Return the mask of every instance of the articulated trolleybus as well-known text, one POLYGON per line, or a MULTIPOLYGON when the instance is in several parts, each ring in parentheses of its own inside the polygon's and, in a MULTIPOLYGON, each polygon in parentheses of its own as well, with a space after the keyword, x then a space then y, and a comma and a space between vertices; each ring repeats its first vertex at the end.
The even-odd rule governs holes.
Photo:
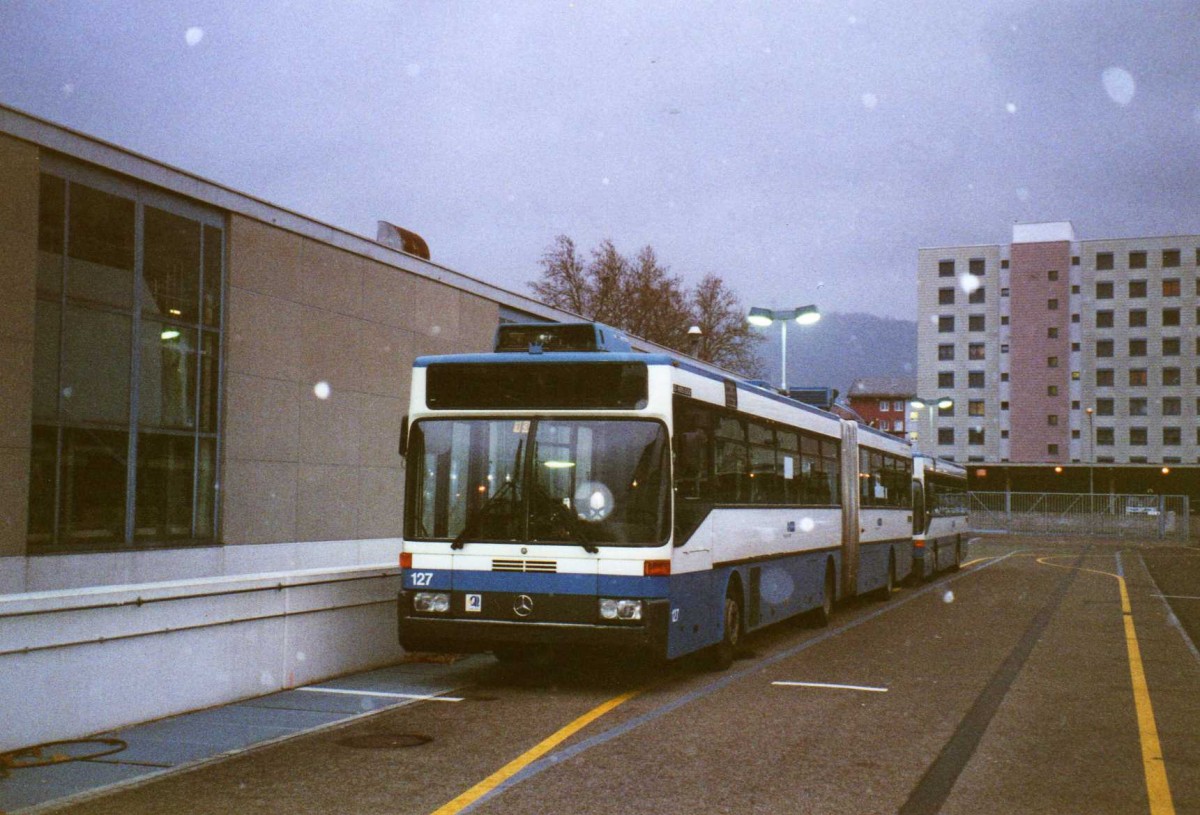
POLYGON ((965 468, 955 463, 919 454, 913 458, 913 575, 920 579, 931 578, 945 568, 957 569, 961 563, 968 534, 967 477, 965 468))
POLYGON ((400 642, 409 651, 490 652, 505 660, 585 648, 639 651, 667 659, 706 649, 717 666, 726 667, 745 632, 805 612, 826 623, 837 599, 867 592, 887 596, 912 566, 911 456, 907 443, 696 363, 663 354, 634 353, 621 334, 598 324, 502 325, 494 353, 417 358, 412 379, 412 402, 401 445, 407 459, 405 528, 399 613, 400 642))

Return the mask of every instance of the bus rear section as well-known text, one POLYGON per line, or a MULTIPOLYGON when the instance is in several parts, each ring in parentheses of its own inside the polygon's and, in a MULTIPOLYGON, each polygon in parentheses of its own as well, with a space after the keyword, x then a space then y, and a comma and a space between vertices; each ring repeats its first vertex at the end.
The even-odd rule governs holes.
POLYGON ((928 579, 948 568, 956 569, 961 564, 969 538, 966 470, 961 465, 923 455, 916 455, 913 461, 912 499, 913 507, 913 576, 917 579, 928 579))

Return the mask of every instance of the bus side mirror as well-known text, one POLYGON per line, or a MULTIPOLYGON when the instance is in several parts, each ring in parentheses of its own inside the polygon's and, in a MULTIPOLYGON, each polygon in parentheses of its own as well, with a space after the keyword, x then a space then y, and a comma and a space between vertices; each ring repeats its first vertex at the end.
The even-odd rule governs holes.
POLYGON ((398 454, 402 457, 406 455, 408 441, 409 423, 409 419, 406 414, 402 419, 402 425, 399 439, 398 454))

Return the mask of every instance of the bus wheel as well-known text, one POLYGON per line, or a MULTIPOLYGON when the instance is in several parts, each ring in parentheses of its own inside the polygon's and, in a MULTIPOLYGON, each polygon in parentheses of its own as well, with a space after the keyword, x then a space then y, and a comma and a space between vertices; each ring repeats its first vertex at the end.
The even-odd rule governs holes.
POLYGON ((885 583, 877 592, 876 596, 879 600, 884 601, 888 600, 894 593, 895 589, 895 573, 896 569, 894 552, 890 552, 886 578, 885 583))
POLYGON ((823 591, 822 604, 813 613, 814 622, 819 627, 826 627, 832 619, 836 590, 834 567, 830 563, 826 569, 823 591))
POLYGON ((728 591, 724 600, 723 627, 722 640, 712 649, 711 660, 711 665, 714 670, 726 670, 732 665, 737 650, 741 644, 742 634, 741 605, 732 586, 728 591))

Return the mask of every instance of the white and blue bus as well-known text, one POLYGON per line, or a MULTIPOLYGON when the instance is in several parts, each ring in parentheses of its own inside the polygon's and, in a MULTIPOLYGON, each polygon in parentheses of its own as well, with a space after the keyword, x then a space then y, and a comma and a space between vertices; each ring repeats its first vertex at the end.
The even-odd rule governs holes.
POLYGON ((955 463, 919 454, 913 460, 912 500, 913 512, 913 577, 927 580, 946 568, 957 569, 962 561, 965 546, 969 539, 967 477, 965 467, 955 463))
POLYGON ((459 652, 492 651, 501 659, 579 648, 638 650, 667 659, 709 648, 717 666, 727 666, 746 632, 803 612, 827 622, 836 599, 871 592, 885 597, 912 566, 911 457, 907 443, 688 360, 661 354, 633 353, 617 332, 596 324, 502 325, 495 353, 428 357, 416 359, 402 449, 407 457, 403 587, 399 600, 400 643, 408 650, 459 652))

